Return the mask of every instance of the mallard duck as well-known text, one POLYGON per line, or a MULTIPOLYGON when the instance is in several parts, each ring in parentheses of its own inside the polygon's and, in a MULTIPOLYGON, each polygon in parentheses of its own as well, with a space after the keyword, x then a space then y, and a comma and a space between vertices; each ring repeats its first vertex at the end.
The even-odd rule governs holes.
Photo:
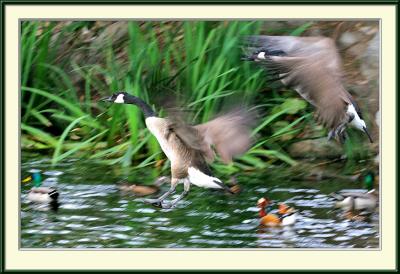
POLYGON ((42 184, 42 178, 41 173, 36 171, 30 176, 24 179, 23 182, 27 183, 33 181, 33 185, 34 185, 29 192, 27 196, 27 199, 31 202, 43 204, 54 204, 58 203, 58 199, 59 195, 58 191, 54 188, 45 187, 41 186, 42 184))
POLYGON ((343 71, 340 58, 334 40, 326 37, 305 37, 283 36, 249 36, 246 40, 248 47, 246 54, 245 60, 255 61, 265 66, 269 72, 275 73, 277 77, 283 84, 291 87, 299 93, 302 97, 316 108, 319 120, 323 124, 329 129, 328 140, 337 137, 341 143, 344 143, 346 136, 346 131, 347 124, 364 132, 368 137, 371 143, 373 142, 367 130, 366 124, 362 117, 360 109, 351 95, 345 88, 343 82, 343 71))
POLYGON ((377 192, 374 188, 375 177, 374 173, 370 171, 363 177, 364 185, 367 191, 368 192, 347 192, 331 193, 331 197, 332 197, 336 200, 335 207, 343 209, 343 211, 349 214, 349 216, 366 215, 366 214, 375 212, 378 202, 378 197, 377 192))
POLYGON ((174 206, 189 193, 190 185, 193 184, 200 187, 219 189, 232 192, 220 179, 214 176, 207 165, 215 159, 214 146, 221 159, 226 163, 230 162, 234 156, 239 155, 247 151, 252 141, 250 127, 253 123, 254 117, 251 112, 243 109, 234 111, 218 117, 206 123, 193 126, 189 125, 178 119, 158 117, 149 105, 139 98, 124 92, 118 92, 101 100, 121 104, 134 104, 142 110, 145 118, 145 123, 150 132, 155 136, 163 151, 171 163, 171 188, 157 199, 145 199, 144 201, 158 207, 165 208, 170 208, 174 206), (174 192, 176 187, 179 183, 183 183, 184 187, 184 191, 174 200, 170 203, 163 202, 170 194, 174 192))
POLYGON ((157 179, 152 185, 143 185, 133 184, 123 183, 119 185, 119 189, 123 192, 125 193, 129 193, 139 197, 151 195, 158 193, 160 190, 160 186, 166 182, 169 181, 169 177, 163 176, 157 179))
POLYGON ((293 208, 290 207, 283 203, 279 203, 278 214, 268 213, 272 201, 267 198, 260 198, 257 203, 257 205, 260 209, 259 214, 260 220, 260 224, 266 226, 284 226, 293 225, 296 221, 297 215, 297 211, 293 208))

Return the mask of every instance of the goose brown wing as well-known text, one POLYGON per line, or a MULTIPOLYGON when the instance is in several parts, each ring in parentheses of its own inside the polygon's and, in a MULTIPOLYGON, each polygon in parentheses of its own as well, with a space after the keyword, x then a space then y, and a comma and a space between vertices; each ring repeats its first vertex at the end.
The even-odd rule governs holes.
POLYGON ((305 99, 315 106, 318 120, 328 128, 333 129, 337 127, 345 118, 347 105, 351 102, 347 92, 341 84, 341 77, 326 67, 323 60, 320 62, 316 60, 308 60, 299 65, 290 69, 283 82, 294 89, 305 99))
POLYGON ((331 39, 324 37, 306 37, 284 36, 276 36, 257 35, 253 36, 249 36, 245 37, 245 42, 249 48, 254 49, 264 50, 268 52, 272 55, 287 55, 291 56, 298 55, 299 52, 303 52, 307 51, 311 53, 314 52, 326 49, 333 41, 331 39))
POLYGON ((169 132, 173 132, 180 140, 185 146, 193 150, 201 150, 203 146, 203 142, 202 137, 194 126, 192 126, 186 123, 180 118, 176 116, 172 117, 168 117, 168 128, 169 132))
POLYGON ((256 112, 243 109, 237 109, 225 114, 217 117, 205 123, 194 126, 186 124, 181 117, 175 116, 169 117, 169 130, 174 133, 187 148, 201 154, 207 162, 213 162, 215 155, 214 148, 223 161, 227 163, 231 161, 233 157, 242 154, 248 150, 252 142, 251 134, 251 130, 256 120, 256 112))
POLYGON ((212 161, 215 155, 213 149, 214 146, 218 154, 225 163, 231 162, 233 157, 244 153, 249 149, 252 142, 251 133, 251 129, 256 117, 255 112, 248 111, 243 109, 239 109, 223 115, 219 116, 208 122, 195 126, 203 140, 201 149, 208 161, 212 161))
POLYGON ((333 40, 329 38, 321 37, 302 37, 280 36, 252 36, 249 40, 251 48, 256 48, 260 51, 265 50, 266 54, 266 58, 263 64, 279 75, 283 83, 293 88, 305 99, 316 107, 318 117, 320 122, 330 129, 337 127, 345 117, 346 113, 346 107, 351 101, 351 96, 344 88, 342 83, 341 60, 333 40))

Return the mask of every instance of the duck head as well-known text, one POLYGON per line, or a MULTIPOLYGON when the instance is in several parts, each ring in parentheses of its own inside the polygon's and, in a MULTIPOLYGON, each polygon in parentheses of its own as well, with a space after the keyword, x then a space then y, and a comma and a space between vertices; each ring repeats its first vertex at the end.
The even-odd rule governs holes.
POLYGON ((287 204, 281 203, 280 203, 278 207, 278 210, 279 214, 283 215, 286 214, 289 210, 289 206, 285 205, 287 204))
POLYGON ((261 198, 257 201, 257 206, 260 208, 264 208, 271 204, 272 201, 268 198, 266 197, 264 198, 265 197, 261 198))
POLYGON ((270 210, 270 206, 272 202, 269 198, 265 197, 266 198, 260 198, 257 202, 257 207, 261 208, 259 213, 260 217, 263 217, 267 215, 267 212, 265 212, 270 210), (267 207, 267 211, 266 209, 267 207))
POLYGON ((22 180, 23 183, 29 183, 33 181, 34 188, 35 187, 40 187, 42 182, 42 177, 40 172, 36 171, 33 171, 31 175, 27 177, 22 180))
POLYGON ((40 187, 40 186, 42 182, 42 177, 40 172, 35 172, 35 174, 34 172, 32 176, 33 178, 34 186, 36 187, 40 187))
POLYGON ((374 172, 370 171, 368 171, 363 177, 363 181, 365 188, 369 191, 375 188, 374 187, 375 176, 374 172))

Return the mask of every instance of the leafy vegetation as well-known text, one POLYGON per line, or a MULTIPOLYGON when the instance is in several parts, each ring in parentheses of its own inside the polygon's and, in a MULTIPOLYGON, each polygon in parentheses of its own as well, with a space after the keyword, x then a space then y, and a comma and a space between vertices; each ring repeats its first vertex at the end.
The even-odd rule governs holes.
MULTIPOLYGON (((22 115, 21 119, 22 148, 37 150, 52 154, 53 165, 69 157, 83 157, 111 165, 132 166, 139 168, 154 165, 163 170, 169 166, 158 144, 145 127, 141 113, 136 107, 104 104, 97 100, 118 90, 125 90, 157 106, 165 98, 184 98, 185 106, 194 113, 192 122, 204 122, 220 111, 226 102, 238 100, 255 104, 263 115, 254 131, 257 136, 257 141, 249 152, 229 166, 214 163, 219 172, 230 174, 240 170, 262 169, 274 163, 297 164, 285 151, 285 147, 302 137, 302 128, 314 122, 308 110, 308 105, 293 92, 282 90, 282 86, 268 83, 269 75, 258 67, 242 60, 241 37, 265 32, 262 22, 231 21, 227 22, 190 21, 186 22, 49 22, 27 21, 22 23, 21 34, 22 71, 21 80, 22 115)), ((312 24, 306 23, 297 29, 283 30, 280 34, 299 35, 312 24)))

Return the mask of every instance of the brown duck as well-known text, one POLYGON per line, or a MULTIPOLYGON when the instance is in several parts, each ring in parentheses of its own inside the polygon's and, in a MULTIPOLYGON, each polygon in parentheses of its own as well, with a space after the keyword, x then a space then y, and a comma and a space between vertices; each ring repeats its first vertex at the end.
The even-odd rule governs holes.
POLYGON ((246 60, 256 61, 263 65, 271 72, 277 75, 279 80, 284 84, 291 87, 299 93, 302 97, 316 108, 319 119, 330 131, 328 137, 330 139, 336 136, 342 144, 345 141, 346 135, 345 129, 348 124, 366 133, 371 143, 373 142, 367 130, 365 122, 362 118, 360 109, 350 94, 345 88, 343 83, 341 59, 336 48, 335 43, 332 39, 325 37, 304 37, 282 36, 251 36, 247 37, 248 49, 246 60))
POLYGON ((174 206, 184 197, 188 194, 191 184, 205 188, 221 189, 232 192, 222 181, 213 175, 207 164, 214 160, 215 154, 212 145, 218 154, 225 163, 231 162, 234 156, 242 154, 247 151, 251 144, 251 130, 250 126, 254 120, 253 112, 242 109, 233 111, 224 115, 218 117, 206 123, 193 126, 187 124, 178 119, 157 117, 151 107, 138 97, 131 95, 126 92, 117 92, 111 96, 101 100, 121 104, 133 104, 139 107, 142 111, 145 117, 145 123, 150 132, 155 136, 163 151, 171 163, 171 188, 157 199, 145 199, 145 201, 159 207, 166 208, 170 208, 174 206), (176 199, 171 202, 163 202, 170 194, 174 192, 176 187, 180 183, 184 183, 184 190, 176 199))
POLYGON ((169 178, 165 176, 161 176, 163 177, 160 177, 151 185, 127 184, 129 183, 124 182, 118 185, 119 190, 124 193, 132 194, 139 197, 151 195, 158 193, 160 190, 161 185, 170 180, 169 179, 169 178))

